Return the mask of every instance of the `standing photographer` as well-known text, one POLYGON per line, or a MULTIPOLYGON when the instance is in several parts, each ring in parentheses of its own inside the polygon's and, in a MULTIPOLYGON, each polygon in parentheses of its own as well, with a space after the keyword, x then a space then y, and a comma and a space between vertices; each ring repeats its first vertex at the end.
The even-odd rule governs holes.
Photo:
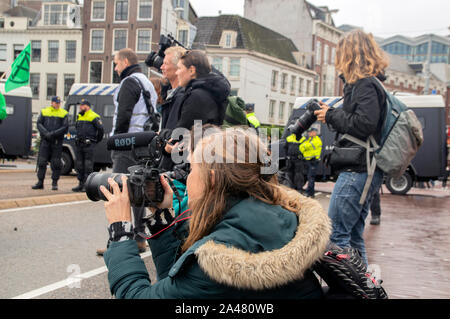
MULTIPOLYGON (((372 36, 358 30, 350 33, 338 43, 336 55, 336 67, 341 73, 345 83, 344 92, 344 108, 333 109, 322 103, 321 110, 314 112, 318 120, 328 124, 340 134, 348 134, 361 140, 365 141, 372 135, 379 144, 381 133, 381 128, 385 117, 386 99, 384 90, 375 77, 384 80, 384 71, 388 64, 386 57, 376 43, 372 36)), ((368 263, 363 235, 366 219, 374 192, 379 190, 383 177, 383 172, 377 168, 375 172, 364 205, 359 204, 368 176, 366 158, 366 149, 361 147, 346 139, 341 139, 334 149, 341 151, 342 156, 338 157, 335 152, 331 154, 331 163, 335 155, 333 168, 339 175, 332 194, 329 207, 329 215, 332 220, 333 226, 331 241, 342 247, 350 246, 359 250, 366 262, 368 263)))
MULTIPOLYGON (((130 49, 126 48, 121 50, 114 56, 115 70, 120 76, 121 81, 114 95, 115 112, 113 120, 113 126, 112 135, 144 131, 144 126, 149 119, 149 114, 141 87, 150 92, 152 108, 157 105, 157 95, 153 86, 147 77, 143 74, 139 65, 137 55, 130 49)), ((137 164, 137 163, 131 151, 112 151, 111 155, 113 163, 113 173, 128 173, 128 168, 137 164)), ((138 243, 139 251, 143 253, 146 249, 146 241, 138 235, 139 232, 145 232, 145 225, 141 222, 146 208, 133 208, 135 227, 135 236, 138 243)), ((105 249, 99 249, 96 254, 103 255, 105 249)))

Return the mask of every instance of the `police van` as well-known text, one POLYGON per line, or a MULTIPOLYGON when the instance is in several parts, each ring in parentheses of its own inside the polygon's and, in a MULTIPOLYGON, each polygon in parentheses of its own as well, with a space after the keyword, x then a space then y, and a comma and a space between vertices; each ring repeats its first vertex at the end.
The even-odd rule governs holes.
POLYGON ((114 94, 119 84, 93 84, 73 84, 70 91, 64 107, 68 111, 69 123, 69 130, 64 139, 63 146, 62 160, 63 164, 62 174, 67 176, 74 168, 74 164, 76 160, 75 149, 75 145, 76 131, 75 124, 80 108, 80 103, 82 99, 88 100, 91 104, 91 109, 95 112, 100 115, 104 128, 104 137, 102 141, 96 145, 94 153, 94 170, 98 171, 112 166, 111 155, 107 148, 107 140, 112 130, 113 124, 113 118, 115 110, 113 99, 114 94))
POLYGON ((0 125, 0 158, 13 159, 22 156, 26 156, 30 155, 32 134, 32 92, 30 87, 21 87, 5 93, 4 86, 5 81, 0 84, 0 92, 4 95, 6 103, 6 108, 7 116, 0 125))
MULTIPOLYGON (((398 99, 415 112, 423 127, 424 142, 415 157, 412 161, 404 175, 398 178, 387 176, 385 180, 385 184, 392 194, 406 194, 416 181, 425 181, 443 179, 446 175, 446 154, 447 150, 446 139, 445 104, 443 97, 440 95, 425 95, 421 96, 413 95, 395 95, 398 99)), ((322 140, 323 144, 321 162, 316 175, 316 180, 333 180, 336 178, 330 168, 325 166, 323 162, 324 156, 330 153, 334 142, 336 133, 331 131, 325 123, 317 122, 312 126, 318 129, 318 134, 322 140)), ((301 116, 305 113, 305 106, 312 97, 300 97, 296 99, 293 111, 285 128, 285 133, 287 127, 295 122, 301 116)), ((343 100, 339 97, 315 97, 320 101, 338 108, 343 106, 343 100)), ((283 159, 282 151, 283 147, 280 147, 280 158, 283 159)), ((279 143, 284 143, 286 135, 283 138, 279 143)))

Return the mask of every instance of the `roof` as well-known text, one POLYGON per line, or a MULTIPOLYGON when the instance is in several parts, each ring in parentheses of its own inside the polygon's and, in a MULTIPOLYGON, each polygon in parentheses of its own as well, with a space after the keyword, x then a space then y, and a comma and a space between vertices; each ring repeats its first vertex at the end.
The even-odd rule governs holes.
MULTIPOLYGON (((326 23, 328 23, 326 19, 327 15, 328 14, 332 14, 327 6, 321 6, 319 7, 315 6, 307 1, 305 1, 305 3, 310 14, 313 19, 318 19, 326 23)), ((331 26, 335 26, 333 19, 331 17, 331 26)))
POLYGON ((26 17, 32 19, 33 19, 37 16, 39 12, 30 8, 22 6, 17 6, 13 8, 8 10, 3 13, 5 16, 16 17, 26 17))
POLYGON ((73 84, 69 93, 69 95, 100 95, 105 96, 110 95, 114 95, 114 94, 116 90, 119 85, 117 84, 95 84, 89 83, 85 84, 81 83, 77 83, 73 84))
POLYGON ((32 92, 30 87, 28 86, 24 86, 17 88, 14 89, 8 92, 5 92, 4 85, 5 87, 6 80, 2 80, 0 83, 0 93, 4 95, 5 96, 16 96, 32 98, 32 92))
POLYGON ((219 45, 224 30, 237 31, 236 48, 258 52, 264 54, 295 64, 297 63, 293 53, 299 51, 292 40, 274 31, 241 16, 237 15, 222 15, 217 17, 201 17, 196 25, 197 29, 197 34, 192 48, 203 49, 209 45, 219 45))

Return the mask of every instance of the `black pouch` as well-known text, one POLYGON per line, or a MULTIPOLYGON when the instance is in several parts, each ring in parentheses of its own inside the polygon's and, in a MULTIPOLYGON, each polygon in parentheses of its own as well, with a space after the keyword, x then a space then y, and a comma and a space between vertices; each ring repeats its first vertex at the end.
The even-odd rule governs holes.
POLYGON ((328 159, 328 163, 333 169, 346 167, 347 166, 354 166, 364 162, 364 157, 366 154, 366 149, 360 146, 342 147, 335 146, 330 154, 328 159))

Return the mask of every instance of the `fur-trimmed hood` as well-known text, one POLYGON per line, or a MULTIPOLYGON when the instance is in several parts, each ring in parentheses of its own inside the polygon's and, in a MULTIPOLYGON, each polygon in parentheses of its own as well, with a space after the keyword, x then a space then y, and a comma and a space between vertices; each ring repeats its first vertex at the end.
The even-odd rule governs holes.
POLYGON ((241 289, 259 290, 277 288, 298 280, 302 279, 305 273, 322 255, 328 242, 331 231, 331 224, 325 211, 318 201, 301 196, 302 205, 300 210, 294 214, 278 206, 268 205, 254 199, 245 199, 236 205, 226 213, 224 219, 209 236, 208 240, 194 251, 197 261, 201 268, 212 280, 225 285, 241 289), (246 216, 259 216, 257 220, 246 219, 246 216), (260 241, 251 241, 253 236, 259 236, 260 241), (270 249, 272 241, 277 248, 270 249), (237 237, 236 241, 230 243, 230 239, 237 237), (245 235, 250 232, 250 236, 245 235))

